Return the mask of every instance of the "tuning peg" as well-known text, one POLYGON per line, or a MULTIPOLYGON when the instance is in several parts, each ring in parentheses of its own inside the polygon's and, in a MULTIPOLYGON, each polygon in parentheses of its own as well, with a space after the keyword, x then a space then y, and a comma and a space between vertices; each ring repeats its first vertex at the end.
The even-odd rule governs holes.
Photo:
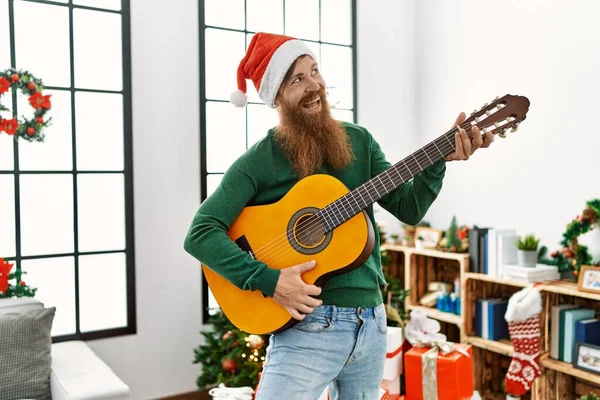
POLYGON ((499 132, 498 135, 500 137, 504 139, 505 137, 506 139, 506 133, 505 135, 506 130, 503 130, 499 132))
POLYGON ((518 125, 519 125, 518 123, 516 124, 511 128, 511 132, 516 132, 518 129, 518 125))
POLYGON ((478 111, 479 110, 472 110, 474 111, 470 114, 472 115, 476 114, 478 111))
POLYGON ((499 96, 495 97, 494 101, 495 101, 499 100, 499 96))

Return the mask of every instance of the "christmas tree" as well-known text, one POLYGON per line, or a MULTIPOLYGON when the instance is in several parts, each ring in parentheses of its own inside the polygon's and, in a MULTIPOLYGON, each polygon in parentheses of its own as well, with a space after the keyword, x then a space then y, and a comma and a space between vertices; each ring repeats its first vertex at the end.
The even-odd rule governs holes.
POLYGON ((447 233, 447 248, 452 249, 450 250, 456 251, 456 249, 460 249, 461 245, 461 241, 458 234, 458 228, 456 218, 454 215, 447 233))
POLYGON ((202 371, 197 380, 197 385, 201 390, 214 387, 221 383, 228 387, 242 387, 247 386, 255 388, 258 382, 258 374, 262 369, 265 360, 266 344, 267 337, 255 335, 249 335, 236 328, 221 311, 210 317, 209 322, 212 326, 212 330, 201 333, 205 340, 203 344, 194 349, 195 355, 194 363, 202 364, 202 371))

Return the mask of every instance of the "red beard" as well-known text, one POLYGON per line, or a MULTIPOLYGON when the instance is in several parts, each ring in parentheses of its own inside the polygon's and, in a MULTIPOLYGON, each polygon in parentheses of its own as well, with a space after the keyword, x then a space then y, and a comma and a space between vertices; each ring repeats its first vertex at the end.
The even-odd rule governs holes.
POLYGON ((332 116, 326 99, 324 90, 321 88, 319 92, 321 107, 319 114, 307 115, 304 111, 302 105, 313 97, 314 93, 306 95, 295 107, 281 102, 280 122, 275 136, 301 179, 314 173, 326 163, 337 170, 341 170, 348 166, 354 157, 348 136, 340 122, 334 120, 332 116))

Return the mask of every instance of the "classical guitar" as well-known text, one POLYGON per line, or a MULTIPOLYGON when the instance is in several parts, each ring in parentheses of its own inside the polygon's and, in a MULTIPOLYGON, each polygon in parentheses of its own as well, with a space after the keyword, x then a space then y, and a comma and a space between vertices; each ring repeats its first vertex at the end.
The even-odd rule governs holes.
MULTIPOLYGON (((301 276, 306 283, 321 286, 333 276, 351 271, 361 266, 372 252, 375 238, 373 228, 365 209, 436 162, 455 151, 455 127, 378 175, 351 191, 337 179, 328 175, 316 174, 300 180, 284 197, 274 204, 245 207, 228 231, 228 236, 252 257, 265 263, 271 268, 282 269, 314 259, 318 261, 316 267, 301 276)), ((258 291, 241 290, 203 264, 203 272, 218 304, 231 322, 241 330, 254 334, 263 334, 280 332, 294 325, 297 321, 282 307, 271 298, 258 291)), ((527 97, 507 95, 494 101, 471 114, 462 125, 471 139, 473 134, 470 128, 476 124, 482 133, 487 132, 504 137, 507 130, 516 131, 519 124, 525 119, 529 106, 527 97)))

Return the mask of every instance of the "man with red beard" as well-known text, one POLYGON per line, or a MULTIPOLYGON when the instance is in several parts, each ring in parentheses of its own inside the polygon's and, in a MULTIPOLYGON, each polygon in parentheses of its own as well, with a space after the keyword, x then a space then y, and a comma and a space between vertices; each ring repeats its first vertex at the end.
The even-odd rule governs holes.
MULTIPOLYGON (((333 175, 349 188, 355 188, 392 166, 373 137, 363 126, 333 120, 326 98, 325 82, 319 71, 316 57, 303 42, 287 36, 257 33, 253 37, 246 54, 239 64, 237 80, 239 90, 232 95, 231 102, 242 108, 247 102, 246 79, 252 80, 262 100, 279 114, 279 125, 268 131, 266 137, 256 143, 229 168, 215 192, 200 206, 189 229, 184 246, 189 253, 241 289, 261 291, 286 309, 298 322, 292 327, 271 336, 256 400, 316 400, 328 385, 333 399, 378 399, 386 351, 386 315, 380 288, 385 282, 381 267, 379 237, 375 241, 372 253, 365 263, 357 269, 329 279, 322 287, 306 284, 300 276, 316 266, 313 261, 279 270, 272 268, 241 250, 226 234, 242 209, 247 206, 273 203, 281 199, 300 179, 316 173, 333 175)), ((470 140, 462 128, 455 138, 455 151, 380 199, 377 203, 402 221, 416 226, 441 191, 447 161, 468 159, 478 147, 488 147, 493 139, 490 133, 484 139, 477 128, 473 128, 474 140, 470 140)), ((366 210, 373 227, 376 222, 370 205, 366 210)), ((455 126, 465 121, 465 113, 460 113, 455 126)))

